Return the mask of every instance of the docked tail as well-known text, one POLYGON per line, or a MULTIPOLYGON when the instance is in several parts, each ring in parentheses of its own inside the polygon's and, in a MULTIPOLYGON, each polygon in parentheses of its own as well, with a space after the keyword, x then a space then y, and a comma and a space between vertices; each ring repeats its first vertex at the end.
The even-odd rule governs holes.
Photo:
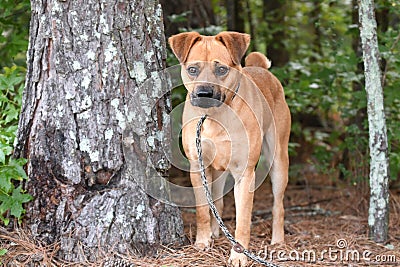
POLYGON ((248 67, 259 67, 263 68, 268 69, 271 67, 271 62, 264 54, 257 52, 251 52, 245 59, 245 66, 248 67))

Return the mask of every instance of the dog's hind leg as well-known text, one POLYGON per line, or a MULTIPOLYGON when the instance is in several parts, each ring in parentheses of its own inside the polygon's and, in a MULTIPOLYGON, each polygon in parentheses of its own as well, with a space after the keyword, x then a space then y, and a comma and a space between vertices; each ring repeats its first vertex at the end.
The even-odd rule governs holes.
POLYGON ((280 243, 284 242, 284 207, 283 203, 284 195, 288 181, 288 168, 289 164, 288 151, 287 149, 288 137, 284 136, 279 136, 280 139, 276 145, 275 149, 275 153, 272 164, 270 175, 272 185, 272 189, 274 200, 272 211, 273 218, 272 229, 272 235, 271 244, 280 243))
POLYGON ((271 244, 280 243, 284 242, 284 207, 283 203, 284 195, 288 180, 288 172, 287 165, 288 160, 286 159, 285 155, 280 155, 277 152, 276 158, 280 158, 274 160, 270 175, 271 176, 272 188, 274 199, 273 207, 272 211, 273 217, 272 231, 272 235, 271 244))

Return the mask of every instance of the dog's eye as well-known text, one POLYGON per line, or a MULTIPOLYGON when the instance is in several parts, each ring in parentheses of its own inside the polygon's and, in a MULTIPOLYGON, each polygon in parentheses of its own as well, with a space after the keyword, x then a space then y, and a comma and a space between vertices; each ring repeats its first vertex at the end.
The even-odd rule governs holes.
POLYGON ((199 72, 199 69, 196 67, 190 66, 192 67, 187 68, 187 71, 189 75, 193 76, 197 76, 199 72))
POLYGON ((224 66, 218 66, 215 71, 216 75, 219 76, 223 76, 227 74, 229 70, 228 67, 224 66))

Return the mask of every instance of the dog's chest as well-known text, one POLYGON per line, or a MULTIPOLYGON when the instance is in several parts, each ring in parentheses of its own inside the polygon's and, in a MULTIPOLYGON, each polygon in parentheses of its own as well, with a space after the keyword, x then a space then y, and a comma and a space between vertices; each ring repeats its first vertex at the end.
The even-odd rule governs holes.
POLYGON ((210 164, 214 169, 223 171, 230 170, 232 166, 236 166, 238 162, 242 162, 246 160, 250 151, 250 145, 248 137, 248 133, 243 126, 238 123, 232 122, 228 123, 216 122, 210 121, 206 122, 203 128, 202 135, 203 156, 206 163, 210 164))

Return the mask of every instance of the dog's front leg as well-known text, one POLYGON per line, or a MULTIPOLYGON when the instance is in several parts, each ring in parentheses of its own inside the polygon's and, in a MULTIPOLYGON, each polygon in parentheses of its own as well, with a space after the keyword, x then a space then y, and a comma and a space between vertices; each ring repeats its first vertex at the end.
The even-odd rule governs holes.
MULTIPOLYGON (((196 225, 197 229, 196 234, 196 239, 195 246, 200 249, 204 250, 209 248, 211 244, 211 237, 212 235, 210 221, 210 215, 209 208, 203 186, 200 174, 198 171, 192 171, 190 174, 191 181, 194 191, 196 203, 196 225)), ((206 175, 210 192, 211 190, 212 172, 208 167, 206 170, 206 175)))
MULTIPOLYGON (((255 174, 254 169, 250 169, 252 170, 247 170, 243 173, 239 174, 232 173, 235 178, 235 183, 234 192, 236 211, 236 223, 235 238, 244 248, 248 249, 250 238, 250 233, 251 219, 253 204, 254 192, 255 174)), ((238 253, 232 249, 229 261, 232 266, 236 267, 240 267, 247 266, 248 261, 246 256, 242 253, 238 253)))

